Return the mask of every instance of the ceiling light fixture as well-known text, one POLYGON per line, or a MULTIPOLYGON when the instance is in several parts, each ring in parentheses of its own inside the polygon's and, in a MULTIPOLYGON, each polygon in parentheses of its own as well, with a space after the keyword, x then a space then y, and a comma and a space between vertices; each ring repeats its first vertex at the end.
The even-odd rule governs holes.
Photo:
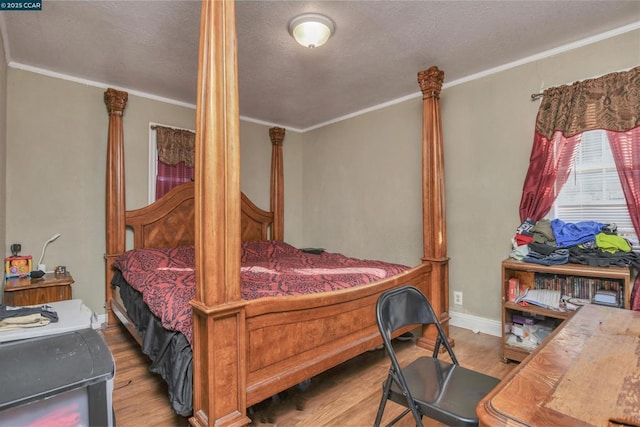
POLYGON ((289 32, 299 44, 305 47, 314 48, 321 46, 326 43, 335 30, 335 23, 328 17, 324 15, 313 13, 305 13, 297 16, 291 19, 288 26, 289 32))

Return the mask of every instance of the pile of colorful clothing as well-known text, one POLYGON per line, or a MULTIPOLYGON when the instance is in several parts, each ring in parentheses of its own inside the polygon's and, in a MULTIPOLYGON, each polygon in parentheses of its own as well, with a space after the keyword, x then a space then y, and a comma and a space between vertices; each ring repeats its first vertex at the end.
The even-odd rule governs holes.
POLYGON ((556 265, 568 263, 575 263, 593 266, 615 266, 640 268, 640 256, 632 250, 632 246, 628 240, 617 235, 617 228, 615 224, 605 224, 593 221, 587 221, 572 223, 565 222, 559 219, 535 221, 528 219, 518 227, 512 243, 514 247, 509 257, 523 261, 546 265, 556 265))

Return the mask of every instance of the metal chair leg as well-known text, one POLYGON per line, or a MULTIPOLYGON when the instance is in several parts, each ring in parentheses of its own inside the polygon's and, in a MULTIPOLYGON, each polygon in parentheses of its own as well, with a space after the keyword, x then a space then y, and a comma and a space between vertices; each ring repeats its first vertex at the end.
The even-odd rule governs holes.
POLYGON ((383 391, 381 400, 379 406, 374 425, 375 427, 379 427, 381 422, 382 417, 386 404, 390 391, 391 383, 391 379, 389 375, 383 385, 383 391))

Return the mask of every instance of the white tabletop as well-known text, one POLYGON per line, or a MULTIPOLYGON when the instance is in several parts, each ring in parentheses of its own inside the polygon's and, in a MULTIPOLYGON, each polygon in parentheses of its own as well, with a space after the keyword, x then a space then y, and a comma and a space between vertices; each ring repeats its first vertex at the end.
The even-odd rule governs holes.
POLYGON ((0 343, 22 339, 52 335, 91 327, 92 311, 79 299, 47 303, 58 314, 58 322, 53 322, 41 327, 20 328, 4 331, 0 331, 0 343))

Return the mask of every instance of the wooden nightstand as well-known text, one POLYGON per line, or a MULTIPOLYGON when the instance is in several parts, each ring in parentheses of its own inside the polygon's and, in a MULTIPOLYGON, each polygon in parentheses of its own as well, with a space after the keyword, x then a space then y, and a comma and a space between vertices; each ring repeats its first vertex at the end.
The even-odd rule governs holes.
POLYGON ((59 301, 70 300, 72 297, 72 291, 71 286, 74 282, 73 278, 69 272, 65 274, 47 273, 41 278, 20 277, 7 278, 4 291, 4 304, 14 306, 23 306, 40 304, 59 301))

